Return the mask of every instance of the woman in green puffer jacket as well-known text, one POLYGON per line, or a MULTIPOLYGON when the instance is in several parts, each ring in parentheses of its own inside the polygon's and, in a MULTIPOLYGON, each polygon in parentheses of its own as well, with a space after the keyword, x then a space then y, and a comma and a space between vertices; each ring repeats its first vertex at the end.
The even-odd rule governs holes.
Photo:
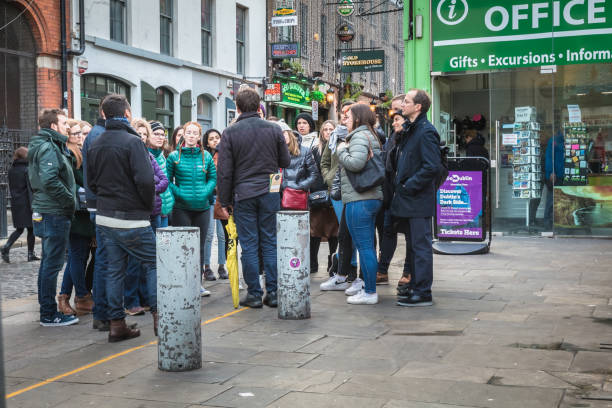
MULTIPOLYGON (((217 181, 216 171, 212 156, 201 146, 202 130, 200 125, 196 122, 187 122, 184 126, 184 141, 177 149, 168 156, 166 164, 167 173, 171 189, 175 199, 174 209, 172 214, 174 226, 195 226, 200 228, 200 252, 201 272, 205 271, 202 262, 204 261, 206 236, 210 220, 211 200, 217 181)), ((201 296, 207 296, 211 293, 202 287, 201 296)))
MULTIPOLYGON (((160 168, 166 175, 168 178, 167 163, 164 153, 163 147, 166 139, 165 130, 162 124, 156 121, 152 121, 150 122, 152 133, 151 135, 147 140, 146 144, 149 151, 154 157, 160 168)), ((171 188, 167 188, 160 196, 162 201, 161 214, 161 219, 156 228, 161 228, 169 226, 168 218, 173 209, 175 201, 171 188)))

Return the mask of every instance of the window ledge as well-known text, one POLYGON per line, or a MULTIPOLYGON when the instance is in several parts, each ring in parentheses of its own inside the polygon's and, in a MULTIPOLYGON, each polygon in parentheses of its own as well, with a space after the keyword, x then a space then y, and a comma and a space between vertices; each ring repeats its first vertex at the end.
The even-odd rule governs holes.
POLYGON ((97 47, 141 58, 160 63, 162 63, 176 67, 184 67, 207 73, 234 79, 242 79, 243 75, 200 65, 195 63, 170 56, 145 50, 114 41, 109 40, 93 36, 86 36, 86 41, 92 43, 97 47))

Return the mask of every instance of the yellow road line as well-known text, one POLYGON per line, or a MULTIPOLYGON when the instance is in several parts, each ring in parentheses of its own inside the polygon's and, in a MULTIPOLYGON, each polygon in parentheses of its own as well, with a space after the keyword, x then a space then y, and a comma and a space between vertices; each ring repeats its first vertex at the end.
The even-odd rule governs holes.
MULTIPOLYGON (((83 366, 68 372, 56 376, 11 393, 6 396, 6 400, 11 398, 53 382, 107 362, 130 353, 144 348, 151 345, 157 344, 157 339, 146 344, 134 347, 112 355, 83 366)), ((248 307, 244 307, 208 320, 202 323, 202 326, 236 314, 244 310, 248 309, 248 307)))

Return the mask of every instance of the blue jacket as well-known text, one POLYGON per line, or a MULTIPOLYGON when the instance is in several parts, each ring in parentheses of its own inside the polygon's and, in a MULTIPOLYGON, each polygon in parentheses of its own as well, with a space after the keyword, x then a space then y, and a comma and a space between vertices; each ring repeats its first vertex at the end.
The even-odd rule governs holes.
POLYGON ((96 209, 96 196, 91 190, 88 185, 87 180, 87 160, 88 152, 89 148, 93 143, 101 134, 105 132, 105 120, 101 118, 98 118, 97 122, 88 135, 83 144, 82 151, 82 162, 84 186, 86 197, 87 209, 96 209))
POLYGON ((564 174, 564 141, 563 136, 560 132, 548 140, 545 156, 545 180, 548 182, 553 171, 553 165, 556 179, 560 181, 563 180, 564 174), (554 146, 554 161, 553 158, 553 144, 554 146))
POLYGON ((404 129, 396 138, 396 145, 387 157, 393 170, 393 188, 394 192, 390 209, 392 216, 406 218, 417 218, 430 217, 434 216, 436 194, 435 181, 441 169, 440 138, 436 129, 427 119, 425 114, 421 114, 413 123, 407 121, 404 125, 404 129))

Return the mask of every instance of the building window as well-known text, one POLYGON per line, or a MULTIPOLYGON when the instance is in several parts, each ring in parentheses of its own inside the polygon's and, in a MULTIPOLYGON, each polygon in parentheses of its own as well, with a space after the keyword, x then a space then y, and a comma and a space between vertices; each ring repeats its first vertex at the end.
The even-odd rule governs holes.
POLYGON ((321 62, 323 65, 326 61, 327 56, 326 41, 326 36, 327 16, 322 14, 321 18, 320 39, 321 49, 320 47, 321 55, 321 62))
POLYGON ((308 38, 309 40, 308 31, 308 6, 304 4, 300 4, 300 22, 301 26, 300 31, 300 36, 301 56, 308 57, 308 38))
POLYGON ((173 129, 174 123, 173 119, 174 115, 174 96, 172 92, 168 89, 164 87, 156 88, 155 119, 164 125, 168 130, 173 129))
POLYGON ((241 7, 236 7, 236 42, 237 64, 237 73, 244 75, 245 71, 245 57, 246 35, 245 31, 246 19, 246 9, 241 7))
POLYGON ((198 123, 202 126, 203 132, 211 128, 212 128, 212 102, 210 98, 205 95, 200 95, 197 99, 197 119, 198 123))
POLYGON ((212 25, 213 21, 212 12, 212 0, 201 0, 201 31, 202 61, 202 65, 207 66, 212 66, 212 25))
POLYGON ((172 55, 173 51, 173 0, 160 0, 160 53, 167 55, 172 55))
POLYGON ((294 37, 293 32, 294 34, 294 27, 290 26, 282 26, 284 27, 279 27, 278 32, 278 36, 279 42, 292 42, 294 37))
POLYGON ((110 0, 110 39, 117 42, 126 43, 126 0, 110 0))
POLYGON ((130 101, 130 89, 128 85, 118 80, 109 77, 94 75, 81 75, 81 119, 90 122, 94 125, 99 115, 98 109, 101 101, 106 95, 113 93, 124 95, 130 101))

